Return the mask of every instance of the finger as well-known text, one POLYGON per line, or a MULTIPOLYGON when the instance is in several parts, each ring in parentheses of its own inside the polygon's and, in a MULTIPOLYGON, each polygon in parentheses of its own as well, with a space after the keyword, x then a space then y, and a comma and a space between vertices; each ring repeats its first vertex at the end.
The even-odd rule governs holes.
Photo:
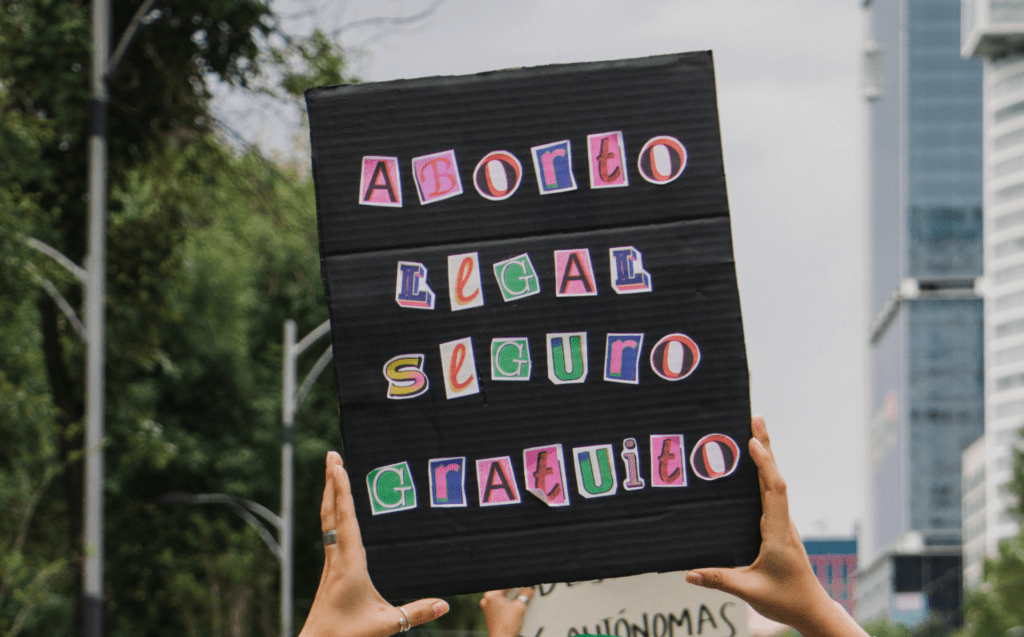
MULTIPOLYGON (((755 435, 749 442, 749 452, 758 469, 764 520, 764 533, 771 535, 786 533, 791 523, 788 510, 788 503, 787 486, 778 469, 772 454, 763 444, 761 437, 755 435)), ((761 430, 765 432, 762 419, 761 424, 761 430)))
POLYGON ((721 590, 745 599, 747 572, 737 569, 709 568, 688 571, 685 578, 688 583, 712 589, 721 590))
POLYGON ((535 592, 534 588, 530 587, 526 587, 528 588, 523 588, 520 592, 519 597, 526 597, 528 601, 534 596, 535 592))
POLYGON ((431 599, 423 599, 406 604, 402 607, 407 613, 412 626, 417 626, 433 620, 448 612, 449 606, 444 600, 433 598, 431 599))
POLYGON ((336 463, 335 457, 338 457, 336 452, 330 451, 326 457, 325 485, 321 507, 321 519, 322 533, 336 528, 334 511, 335 493, 335 486, 333 476, 333 469, 336 463))
POLYGON ((344 552, 362 548, 361 537, 354 506, 349 478, 339 457, 337 463, 334 467, 334 485, 335 491, 334 512, 337 529, 338 543, 344 552))

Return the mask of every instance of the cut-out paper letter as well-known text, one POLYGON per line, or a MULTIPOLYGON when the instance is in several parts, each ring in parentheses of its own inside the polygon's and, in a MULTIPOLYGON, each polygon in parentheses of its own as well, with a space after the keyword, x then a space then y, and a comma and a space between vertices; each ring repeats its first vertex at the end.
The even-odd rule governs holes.
POLYGON ((423 264, 416 262, 399 261, 397 270, 396 283, 396 301, 401 307, 434 310, 436 296, 427 283, 428 270, 423 264))
POLYGON ((528 338, 524 337, 511 337, 509 338, 493 338, 491 344, 491 379, 498 381, 530 381, 532 366, 528 338))
POLYGON ((528 254, 524 254, 493 264, 494 273, 505 302, 534 295, 540 292, 539 278, 528 254))
POLYGON ((517 504, 521 501, 510 456, 476 460, 479 501, 481 507, 513 504, 517 504))
POLYGON ((376 515, 412 509, 417 505, 416 492, 408 462, 403 462, 376 468, 367 475, 367 484, 371 505, 372 514, 376 515))
POLYGON ((682 435, 650 435, 651 466, 651 482, 653 487, 687 487, 687 478, 684 440, 682 435))
POLYGON ((450 399, 476 394, 480 392, 471 337, 461 339, 441 344, 440 349, 442 368, 445 381, 446 397, 450 399))
POLYGON ((588 135, 588 155, 590 180, 591 188, 623 187, 628 186, 628 178, 626 166, 626 158, 623 135, 621 131, 588 135))
POLYGON ((381 156, 363 156, 359 194, 359 204, 364 205, 392 207, 402 207, 402 193, 400 179, 398 158, 381 156))
POLYGON ((588 249, 574 249, 570 250, 554 250, 556 281, 556 296, 592 296, 597 295, 596 281, 588 249))
POLYGON ((453 457, 433 459, 429 460, 428 469, 430 484, 430 490, 431 506, 435 508, 467 507, 467 501, 465 491, 466 457, 453 457))
POLYGON ((449 294, 452 311, 462 310, 482 306, 484 302, 478 252, 448 255, 448 272, 449 294))
POLYGON ((697 344, 690 338, 683 334, 676 333, 667 335, 658 341, 651 350, 650 363, 653 370, 658 376, 666 380, 675 381, 686 378, 694 372, 699 364, 701 355, 697 344))
POLYGON ((628 491, 643 489, 646 485, 640 474, 639 466, 640 466, 638 445, 634 438, 626 438, 623 442, 623 449, 621 456, 625 466, 626 479, 623 482, 623 487, 628 491))
POLYGON ((527 491, 534 495, 547 505, 553 507, 568 506, 570 502, 567 490, 567 483, 563 453, 561 444, 524 449, 524 477, 527 491))
POLYGON ((522 166, 518 158, 506 151, 495 151, 488 154, 479 162, 474 171, 474 185, 479 194, 485 198, 494 201, 504 200, 512 196, 521 184, 522 174, 522 166))
POLYGON ((606 351, 604 367, 604 380, 612 382, 639 384, 639 367, 644 333, 608 333, 606 341, 606 351))
POLYGON ((451 150, 413 158, 412 163, 414 179, 421 204, 428 204, 463 194, 463 190, 454 150, 451 150))
POLYGON ((651 292, 653 288, 650 274, 644 269, 642 253, 632 246, 613 248, 609 249, 612 286, 617 294, 626 294, 651 292))
POLYGON ((690 459, 691 466, 698 477, 707 481, 713 481, 732 474, 737 468, 740 456, 740 448, 732 438, 723 434, 709 434, 700 439, 693 448, 690 459))
POLYGON ((685 169, 687 161, 687 150, 680 141, 673 137, 667 136, 658 136, 651 139, 643 146, 638 159, 638 168, 641 175, 645 180, 656 185, 663 185, 673 181, 679 177, 685 169))
POLYGON ((532 147, 531 151, 535 170, 538 181, 539 190, 542 195, 573 190, 578 188, 572 171, 571 150, 570 140, 563 141, 532 147))
POLYGON ((403 354, 392 358, 385 363, 383 373, 388 382, 387 399, 407 399, 416 397, 425 393, 429 387, 429 380, 424 371, 425 354, 403 354))
POLYGON ((553 384, 568 384, 585 382, 588 370, 587 332, 577 332, 575 333, 554 333, 546 335, 548 378, 553 384))
POLYGON ((574 448, 573 453, 575 465, 578 491, 584 498, 594 498, 615 495, 618 487, 612 445, 607 444, 574 448))

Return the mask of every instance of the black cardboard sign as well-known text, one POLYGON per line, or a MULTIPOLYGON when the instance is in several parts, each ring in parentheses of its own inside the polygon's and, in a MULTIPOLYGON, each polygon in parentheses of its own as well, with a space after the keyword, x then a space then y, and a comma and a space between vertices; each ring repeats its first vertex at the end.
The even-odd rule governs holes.
POLYGON ((711 55, 706 52, 630 60, 313 89, 307 92, 323 275, 330 311, 344 449, 371 577, 382 594, 391 599, 455 594, 543 582, 572 581, 699 567, 749 564, 758 552, 760 507, 756 469, 747 454, 750 415, 747 367, 730 231, 711 55))

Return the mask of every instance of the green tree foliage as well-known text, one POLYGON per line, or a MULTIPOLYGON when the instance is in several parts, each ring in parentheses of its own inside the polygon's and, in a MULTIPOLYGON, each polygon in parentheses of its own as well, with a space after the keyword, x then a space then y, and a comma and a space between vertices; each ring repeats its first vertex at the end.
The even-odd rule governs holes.
MULTIPOLYGON (((255 152, 233 153, 220 142, 209 110, 211 78, 246 89, 295 98, 306 86, 344 82, 344 57, 319 32, 304 41, 281 34, 265 0, 161 0, 149 15, 111 83, 107 306, 106 535, 107 631, 109 635, 253 635, 278 633, 278 562, 256 533, 225 507, 164 504, 158 498, 169 491, 229 494, 279 509, 282 322, 292 317, 303 335, 327 318, 319 272, 313 186, 300 166, 271 164, 255 152)), ((81 264, 85 259, 90 5, 77 0, 0 0, 0 442, 0 635, 76 635, 81 563, 81 456, 84 348, 72 322, 58 307, 59 294, 74 308, 81 308, 82 288, 68 272, 26 244, 26 236, 42 240, 81 264)), ((295 445, 296 489, 296 629, 315 592, 322 561, 318 513, 326 451, 340 446, 333 374, 328 368, 297 415, 295 445)), ((476 598, 457 598, 443 627, 481 627, 476 598)), ((118 38, 139 6, 137 1, 113 0, 113 35, 118 38)), ((300 380, 319 354, 318 347, 299 361, 300 380)))
MULTIPOLYGON (((341 55, 330 44, 288 39, 283 49, 269 46, 275 20, 263 0, 210 0, 200 4, 168 0, 157 3, 111 84, 107 307, 106 568, 109 634, 224 634, 277 632, 277 562, 256 535, 228 511, 157 504, 153 498, 169 490, 229 493, 279 508, 281 323, 295 317, 306 332, 327 317, 318 275, 312 186, 293 169, 271 166, 257 155, 234 156, 215 140, 206 81, 214 77, 240 87, 258 87, 286 61, 310 78, 340 77, 341 55), (310 71, 294 50, 313 45, 329 53, 310 71)), ((25 244, 25 237, 38 238, 82 264, 84 258, 90 16, 88 3, 65 0, 0 0, 0 322, 0 588, 0 634, 74 634, 80 574, 83 346, 47 288, 79 309, 82 289, 66 271, 25 244)), ((318 511, 324 452, 337 444, 337 414, 330 374, 325 374, 299 416, 296 445, 297 511, 318 511)), ((312 598, 321 559, 317 518, 298 514, 297 596, 312 598)), ((119 37, 139 3, 114 0, 112 33, 119 37)))

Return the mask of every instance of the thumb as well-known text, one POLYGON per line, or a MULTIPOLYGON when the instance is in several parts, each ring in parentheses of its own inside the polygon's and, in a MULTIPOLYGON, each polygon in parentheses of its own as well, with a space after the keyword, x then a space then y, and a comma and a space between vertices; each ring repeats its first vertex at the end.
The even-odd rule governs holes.
POLYGON ((433 598, 429 599, 423 599, 406 604, 402 607, 408 614, 411 626, 418 626, 433 620, 448 612, 449 608, 448 603, 440 599, 433 598))
POLYGON ((687 571, 686 582, 707 588, 720 590, 738 596, 742 596, 740 592, 743 588, 742 573, 734 569, 722 568, 707 568, 687 571))

